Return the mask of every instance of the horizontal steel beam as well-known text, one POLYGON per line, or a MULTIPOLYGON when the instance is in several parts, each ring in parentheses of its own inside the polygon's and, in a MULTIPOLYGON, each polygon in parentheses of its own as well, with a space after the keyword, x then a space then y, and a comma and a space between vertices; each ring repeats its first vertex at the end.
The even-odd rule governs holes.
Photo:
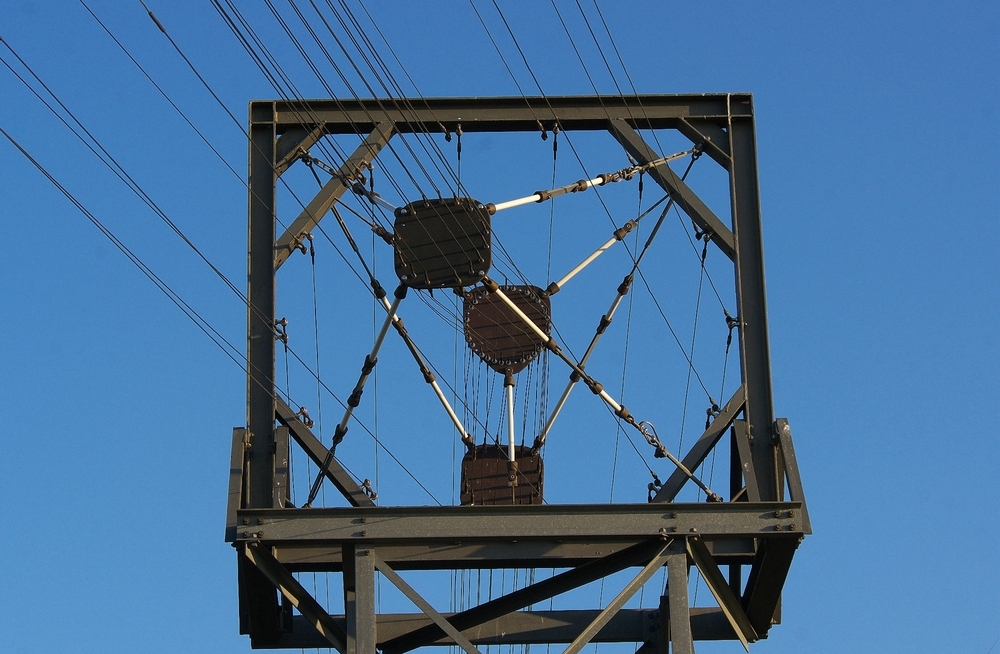
POLYGON ((679 119, 699 119, 702 123, 716 121, 721 126, 726 125, 729 115, 752 118, 751 96, 747 94, 702 94, 696 95, 585 96, 397 99, 267 101, 260 104, 273 105, 273 121, 279 134, 288 129, 307 129, 322 124, 327 134, 367 134, 379 123, 395 123, 401 133, 454 131, 460 122, 463 132, 550 131, 558 121, 561 130, 604 130, 608 120, 623 119, 638 129, 658 129, 677 128, 679 119))
MULTIPOLYGON (((518 611, 464 631, 465 636, 476 645, 568 643, 599 614, 599 610, 565 610, 561 611, 518 611)), ((593 637, 592 642, 640 642, 658 637, 659 611, 655 609, 622 609, 593 637)), ((724 615, 719 608, 691 608, 691 630, 695 640, 731 640, 736 638, 724 615)), ((377 616, 377 631, 380 640, 389 640, 431 624, 431 620, 421 613, 404 614, 382 614, 377 616)), ((329 648, 329 643, 313 629, 306 619, 296 615, 293 619, 291 632, 282 634, 280 648, 329 648)), ((454 644, 449 638, 443 637, 428 645, 435 646, 449 646, 454 644)), ((340 625, 344 624, 344 616, 332 616, 340 625)), ((444 618, 450 618, 454 614, 445 613, 444 618)))
MULTIPOLYGON (((634 545, 645 538, 636 537, 626 540, 603 540, 596 542, 557 542, 553 540, 517 540, 434 543, 396 543, 378 546, 378 556, 398 570, 491 569, 536 567, 543 568, 561 568, 576 567, 634 545)), ((342 570, 342 546, 337 543, 320 543, 301 541, 272 542, 275 557, 292 572, 338 572, 342 570)), ((750 565, 756 553, 755 539, 748 537, 718 537, 706 540, 706 545, 714 558, 725 564, 750 565)))
POLYGON ((494 539, 575 540, 598 541, 696 533, 706 537, 717 536, 760 537, 778 533, 793 534, 802 522, 788 515, 788 511, 801 512, 801 502, 738 503, 619 504, 579 505, 331 508, 295 509, 240 509, 237 518, 254 526, 250 537, 240 535, 242 540, 284 541, 290 540, 389 544, 400 541, 416 543, 471 541, 494 539))

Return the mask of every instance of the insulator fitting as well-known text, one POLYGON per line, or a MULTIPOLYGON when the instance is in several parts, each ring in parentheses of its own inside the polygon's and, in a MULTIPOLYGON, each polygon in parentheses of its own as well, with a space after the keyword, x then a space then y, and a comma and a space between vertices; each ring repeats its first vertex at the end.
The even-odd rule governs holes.
POLYGON ((634 279, 633 275, 629 273, 623 280, 619 286, 617 290, 618 294, 623 296, 627 294, 634 279))
POLYGON ((613 320, 606 315, 603 315, 600 322, 597 332, 599 334, 603 334, 611 323, 613 320))
POLYGON ((534 193, 539 199, 535 202, 539 203, 543 202, 553 197, 550 191, 545 190, 541 190, 534 193))
POLYGON ((637 222, 634 220, 628 220, 622 227, 614 231, 614 237, 619 241, 623 240, 625 236, 633 230, 637 226, 637 222))
POLYGON ((364 363, 362 367, 362 374, 367 376, 371 373, 377 363, 377 357, 372 357, 372 354, 366 355, 364 363))
POLYGON ((545 290, 545 295, 550 296, 556 294, 560 290, 560 286, 555 282, 551 282, 545 290))
POLYGON ((386 296, 386 292, 377 279, 373 277, 370 282, 374 294, 377 300, 381 300, 386 296))
POLYGON ((355 408, 359 406, 362 394, 363 394, 363 389, 359 387, 354 389, 354 390, 348 398, 347 403, 350 407, 355 408))
POLYGON ((342 442, 348 430, 349 429, 345 426, 338 424, 335 430, 333 438, 333 445, 335 446, 342 442))
POLYGON ((588 378, 584 380, 588 387, 595 395, 599 395, 604 389, 602 384, 591 378, 588 378))
POLYGON ((394 298, 401 300, 405 298, 407 294, 408 289, 406 285, 400 284, 394 292, 394 298))

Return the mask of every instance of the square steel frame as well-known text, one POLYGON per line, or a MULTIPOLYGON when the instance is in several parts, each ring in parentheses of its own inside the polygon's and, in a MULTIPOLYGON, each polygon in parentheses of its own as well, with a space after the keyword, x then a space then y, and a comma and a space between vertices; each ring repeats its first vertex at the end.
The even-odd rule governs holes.
POLYGON ((570 643, 566 652, 577 652, 590 642, 636 642, 644 653, 693 652, 696 639, 735 639, 746 645, 765 636, 780 619, 780 594, 796 547, 811 530, 787 420, 774 418, 770 367, 753 99, 747 94, 500 98, 253 101, 249 107, 248 403, 246 428, 234 428, 226 538, 237 549, 240 633, 249 634, 253 648, 333 647, 342 653, 403 652, 425 645, 458 645, 470 653, 487 644, 570 643), (742 385, 683 459, 689 470, 700 464, 728 432, 731 450, 731 500, 723 503, 673 503, 686 477, 675 471, 649 504, 494 507, 376 507, 335 458, 326 475, 351 506, 338 509, 287 509, 289 447, 293 440, 319 466, 328 449, 278 396, 275 387, 275 273, 395 134, 454 132, 460 122, 463 132, 608 131, 640 165, 660 157, 637 130, 676 129, 729 173, 731 219, 727 225, 664 163, 648 173, 734 264, 742 385), (396 572, 516 567, 565 568, 564 572, 457 614, 439 613, 396 572), (364 134, 361 145, 283 233, 276 234, 276 180, 324 135, 364 134), (604 608, 558 611, 524 610, 532 604, 627 568, 641 568, 636 577, 604 608), (342 571, 345 615, 331 616, 295 579, 293 572, 342 571), (376 614, 374 599, 375 571, 379 571, 421 610, 410 614, 376 614), (657 609, 622 609, 632 594, 665 565, 670 586, 657 609), (702 576, 720 608, 691 608, 686 592, 691 564, 702 576))

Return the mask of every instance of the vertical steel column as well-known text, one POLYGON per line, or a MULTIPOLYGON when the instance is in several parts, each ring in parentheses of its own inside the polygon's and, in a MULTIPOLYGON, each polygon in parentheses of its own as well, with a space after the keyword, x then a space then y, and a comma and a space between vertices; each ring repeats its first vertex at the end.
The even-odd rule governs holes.
POLYGON ((730 183, 733 228, 736 246, 736 289, 740 324, 739 333, 740 356, 743 382, 747 390, 745 418, 749 424, 751 453, 760 501, 776 501, 778 497, 774 444, 772 439, 773 407, 766 306, 763 252, 754 118, 734 117, 730 108, 729 133, 732 164, 730 183))
MULTIPOLYGON (((274 389, 275 345, 274 331, 275 291, 273 243, 275 236, 275 111, 273 102, 255 102, 250 104, 248 270, 248 395, 247 421, 250 434, 247 455, 248 492, 246 502, 247 508, 269 508, 273 507, 274 463, 274 426, 275 422, 274 389)), ((246 584, 250 633, 253 647, 276 646, 279 636, 277 590, 256 567, 246 561, 241 561, 246 584)))
POLYGON ((343 550, 343 575, 347 645, 346 654, 371 654, 375 652, 377 638, 376 632, 374 585, 375 558, 371 550, 347 545, 343 550))
POLYGON ((688 571, 689 567, 687 553, 683 540, 674 540, 668 551, 669 555, 667 559, 668 577, 668 601, 669 615, 668 622, 670 631, 669 640, 673 654, 694 654, 694 649, 690 618, 690 610, 688 592, 688 571))

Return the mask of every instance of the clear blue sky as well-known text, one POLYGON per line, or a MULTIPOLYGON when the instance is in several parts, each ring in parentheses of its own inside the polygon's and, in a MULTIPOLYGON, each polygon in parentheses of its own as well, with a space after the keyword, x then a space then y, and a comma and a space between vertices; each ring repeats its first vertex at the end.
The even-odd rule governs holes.
MULTIPOLYGON (((815 533, 800 546, 785 588, 783 623, 752 652, 989 652, 1000 636, 1000 487, 994 410, 1000 398, 998 337, 1000 14, 997 2, 684 3, 600 3, 632 82, 640 93, 752 92, 755 97, 776 413, 791 421, 815 533)), ((247 651, 250 643, 237 633, 235 556, 222 540, 231 428, 244 423, 244 373, 139 273, 6 139, 0 139, 0 226, 6 254, 0 261, 6 344, 0 351, 0 517, 0 641, 8 652, 247 651)), ((245 278, 246 188, 178 115, 78 2, 11 0, 0 5, 0 34, 210 260, 240 288, 245 278)), ((244 346, 245 308, 217 277, 4 67, 0 67, 0 125, 239 350, 244 346)), ((423 96, 519 95, 468 2, 392 2, 368 8, 423 96)), ((616 499, 642 498, 649 474, 609 421, 580 391, 574 415, 552 439, 546 461, 551 501, 607 501, 613 473, 616 499)), ((136 2, 94 0, 89 5, 240 175, 246 170, 246 140, 136 2)), ((629 83, 616 59, 609 75, 574 2, 557 2, 592 77, 588 80, 550 4, 502 1, 501 6, 545 94, 615 93, 629 83)), ((248 100, 277 97, 209 2, 147 2, 231 113, 244 123, 248 100)), ((682 430, 693 440, 704 412, 704 395, 691 401, 687 423, 680 422, 685 368, 647 294, 637 292, 630 330, 629 407, 656 415, 664 442, 675 451, 682 430), (661 408, 639 380, 662 373, 681 379, 661 408)), ((391 416, 394 381, 426 393, 400 343, 390 342, 379 379, 379 434, 439 501, 450 504, 453 439, 439 412, 391 416)), ((316 243, 323 377, 335 392, 348 395, 372 333, 372 305, 328 243, 316 243)), ((509 145, 498 138, 466 138, 462 180, 484 202, 530 194, 552 182, 551 145, 533 136, 509 145)), ((610 254, 557 310, 556 322, 580 351, 624 272, 622 254, 610 254)), ((593 199, 555 205, 554 278, 607 237, 607 217, 593 199)), ((355 426, 345 443, 345 459, 359 475, 376 478, 387 503, 433 503, 355 426)), ((302 256, 279 278, 279 315, 289 315, 292 341, 310 361, 314 354, 310 267, 302 256)), ((304 97, 327 96, 264 5, 243 11, 304 97)), ((670 268, 668 256, 660 288, 687 348, 697 265, 670 268)), ((547 274, 522 236, 548 227, 548 207, 510 216, 504 242, 536 283, 547 274)), ((718 303, 706 290, 697 359, 715 389, 725 332, 718 303)), ((407 299, 402 313, 447 370, 461 371, 447 356, 457 344, 423 304, 407 299)), ((476 3, 525 94, 539 93, 491 3, 476 3)), ((590 173, 627 166, 619 149, 580 137, 574 144, 590 173)), ((606 385, 621 390, 625 314, 607 342, 606 385)), ((692 170, 692 186, 726 206, 727 194, 705 159, 692 170)), ((288 383, 293 395, 315 408, 315 385, 293 360, 288 383)), ((580 165, 561 142, 556 179, 561 185, 580 178, 580 165)), ((635 183, 606 192, 609 204, 636 209, 635 183)), ((733 292, 715 251, 708 256, 725 304, 733 292)), ((302 170, 289 177, 297 193, 307 198, 316 182, 302 170)), ((350 94, 318 54, 314 57, 336 94, 350 94)), ((692 256, 675 216, 672 248, 692 256)), ((341 416, 326 398, 324 438, 341 416)), ((279 217, 294 217, 294 200, 282 191, 279 217)), ((698 652, 738 651, 730 644, 698 644, 698 652)), ((393 281, 388 255, 379 250, 383 282, 393 281)), ((363 251, 371 253, 371 237, 354 221, 363 251)), ((302 33, 287 1, 273 4, 302 33)), ((0 56, 24 76, 11 51, 0 45, 0 56)), ((560 391, 565 371, 553 367, 553 394, 560 391)), ((647 183, 643 207, 659 198, 647 183)), ((456 144, 437 141, 451 158, 456 144)), ((368 404, 361 419, 376 424, 368 404)))

